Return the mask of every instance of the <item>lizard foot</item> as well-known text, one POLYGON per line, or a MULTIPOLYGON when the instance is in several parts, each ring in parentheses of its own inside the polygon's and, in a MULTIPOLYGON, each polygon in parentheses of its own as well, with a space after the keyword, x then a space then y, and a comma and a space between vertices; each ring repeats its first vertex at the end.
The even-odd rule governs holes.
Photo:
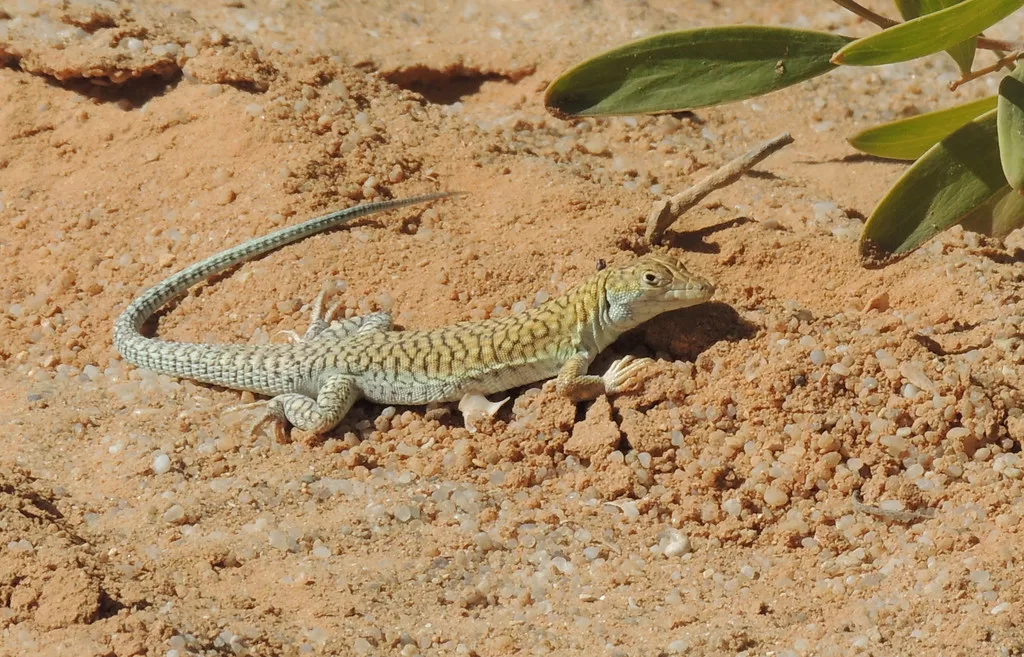
POLYGON ((653 359, 647 358, 638 358, 628 355, 618 360, 614 361, 602 377, 607 395, 614 395, 634 387, 640 383, 639 373, 643 369, 654 363, 653 359))
POLYGON ((289 442, 286 430, 286 422, 284 417, 268 406, 271 400, 263 399, 257 401, 230 406, 223 411, 224 414, 228 414, 240 412, 263 406, 268 407, 262 415, 250 428, 249 433, 251 437, 257 436, 263 427, 268 424, 271 424, 274 432, 275 438, 278 443, 284 443, 289 442))
POLYGON ((471 433, 476 433, 479 429, 479 423, 492 418, 509 399, 508 397, 496 402, 492 402, 479 393, 468 393, 463 396, 458 405, 458 409, 463 415, 465 428, 471 433))
POLYGON ((285 419, 277 414, 272 410, 268 408, 262 416, 251 428, 251 435, 254 436, 260 432, 264 426, 270 425, 273 431, 276 443, 285 444, 290 442, 286 428, 287 423, 285 419))
POLYGON ((345 289, 344 283, 333 281, 326 281, 322 286, 312 305, 310 313, 310 323, 302 339, 292 341, 309 341, 314 339, 327 328, 329 327, 343 304, 342 300, 336 301, 328 307, 325 312, 324 308, 325 302, 345 289))

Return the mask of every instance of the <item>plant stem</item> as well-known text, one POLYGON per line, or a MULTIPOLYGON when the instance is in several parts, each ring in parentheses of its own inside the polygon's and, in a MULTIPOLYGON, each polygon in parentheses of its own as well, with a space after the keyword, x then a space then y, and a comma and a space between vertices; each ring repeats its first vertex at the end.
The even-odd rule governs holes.
POLYGON ((1013 68, 1013 64, 1018 60, 1024 58, 1024 51, 1018 50, 1001 57, 991 65, 965 73, 961 77, 961 78, 950 83, 949 87, 950 91, 954 91, 962 85, 968 82, 999 70, 1003 68, 1013 68))
POLYGON ((834 3, 844 8, 884 29, 896 25, 898 21, 893 20, 877 13, 861 5, 853 0, 833 0, 834 3))
POLYGON ((1024 49, 1024 43, 995 39, 979 36, 977 40, 977 47, 988 50, 1001 51, 1016 51, 1024 49))

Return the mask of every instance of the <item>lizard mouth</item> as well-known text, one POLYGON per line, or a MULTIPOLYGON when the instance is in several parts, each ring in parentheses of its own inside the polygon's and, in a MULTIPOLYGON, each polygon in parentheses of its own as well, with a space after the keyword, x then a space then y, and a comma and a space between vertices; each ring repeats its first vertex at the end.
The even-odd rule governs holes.
POLYGON ((677 302, 683 302, 687 305, 696 305, 704 302, 711 298, 715 292, 715 288, 711 283, 704 281, 692 281, 684 286, 668 290, 665 296, 666 300, 677 302))

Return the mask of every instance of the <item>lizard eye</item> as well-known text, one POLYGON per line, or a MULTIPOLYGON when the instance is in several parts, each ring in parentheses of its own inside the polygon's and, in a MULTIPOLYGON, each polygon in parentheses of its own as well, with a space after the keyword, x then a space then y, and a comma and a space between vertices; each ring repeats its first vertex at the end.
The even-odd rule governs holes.
POLYGON ((657 283, 658 279, 657 275, 651 271, 646 271, 642 277, 644 282, 650 285, 653 285, 657 283))

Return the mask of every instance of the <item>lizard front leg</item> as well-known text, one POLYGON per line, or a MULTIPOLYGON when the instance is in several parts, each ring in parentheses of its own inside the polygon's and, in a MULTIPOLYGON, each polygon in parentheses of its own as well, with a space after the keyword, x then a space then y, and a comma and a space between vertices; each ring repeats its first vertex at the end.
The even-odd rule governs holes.
POLYGON ((337 374, 326 378, 320 387, 315 400, 308 396, 298 393, 286 393, 273 397, 267 404, 266 415, 260 424, 275 423, 275 433, 280 441, 283 435, 283 426, 286 421, 301 430, 317 435, 327 432, 336 426, 348 412, 361 394, 354 377, 347 375, 337 374))
POLYGON ((574 401, 584 401, 594 399, 602 394, 613 395, 632 387, 638 382, 637 375, 639 371, 653 362, 650 358, 636 358, 628 355, 612 363, 603 376, 585 374, 590 362, 586 354, 578 353, 567 360, 560 370, 556 382, 556 390, 574 401))

